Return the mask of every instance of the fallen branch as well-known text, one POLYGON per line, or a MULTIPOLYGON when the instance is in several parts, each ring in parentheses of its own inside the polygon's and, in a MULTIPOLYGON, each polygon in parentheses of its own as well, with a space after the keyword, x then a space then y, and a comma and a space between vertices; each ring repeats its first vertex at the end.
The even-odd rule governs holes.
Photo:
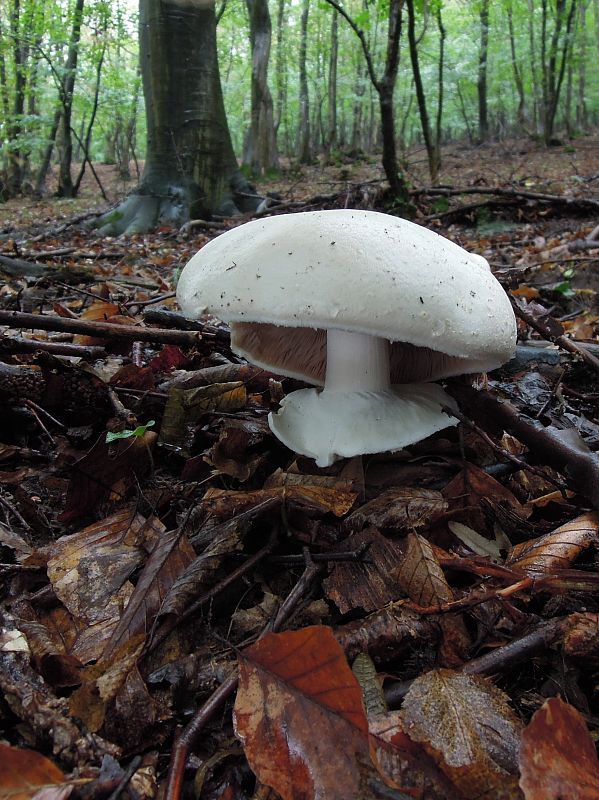
POLYGON ((68 282, 75 280, 79 281, 84 280, 94 280, 96 279, 88 269, 78 267, 76 268, 62 266, 56 267, 6 256, 0 254, 0 271, 13 277, 49 277, 58 278, 63 281, 68 282))
POLYGON ((103 358, 107 355, 104 348, 99 346, 89 346, 58 342, 39 340, 27 339, 23 337, 6 337, 0 337, 0 354, 31 353, 42 351, 55 355, 60 355, 83 358, 87 360, 93 360, 103 358))
MULTIPOLYGON (((538 315, 536 315, 524 308, 510 295, 513 308, 516 315, 537 332, 545 339, 555 344, 571 353, 578 355, 587 365, 599 372, 599 358, 595 357, 588 349, 583 347, 575 341, 566 337, 563 333, 555 332, 556 328, 552 329, 551 325, 543 323, 538 315)), ((553 320, 555 326, 558 326, 557 331, 563 331, 561 324, 553 320)))
POLYGON ((0 324, 19 329, 23 328, 80 334, 109 339, 124 339, 156 343, 175 344, 182 346, 195 346, 202 340, 202 335, 196 331, 170 330, 162 329, 142 328, 135 325, 125 325, 73 319, 50 315, 39 315, 15 311, 6 311, 0 310, 0 324))
POLYGON ((542 463, 550 464, 560 471, 567 480, 569 488, 585 496, 595 509, 599 509, 599 456, 591 451, 574 428, 560 429, 554 426, 545 426, 539 421, 521 412, 507 400, 498 398, 484 390, 476 390, 467 385, 451 382, 448 387, 448 391, 477 423, 484 429, 493 428, 492 433, 496 433, 502 429, 510 433, 530 449, 531 453, 542 463))
POLYGON ((599 209, 599 199, 574 197, 544 193, 535 192, 504 187, 445 187, 433 187, 413 190, 410 195, 415 196, 423 195, 432 196, 452 196, 468 194, 495 195, 516 199, 528 199, 566 205, 580 205, 593 209, 599 209))

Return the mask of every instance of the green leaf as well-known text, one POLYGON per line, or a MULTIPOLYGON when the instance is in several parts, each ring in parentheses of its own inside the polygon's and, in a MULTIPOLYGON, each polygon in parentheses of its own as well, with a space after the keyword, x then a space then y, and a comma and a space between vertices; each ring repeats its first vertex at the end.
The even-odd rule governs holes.
POLYGON ((116 440, 134 437, 142 437, 147 431, 147 429, 155 425, 155 420, 151 420, 144 425, 139 425, 135 430, 128 429, 118 432, 106 432, 106 443, 110 443, 116 440))

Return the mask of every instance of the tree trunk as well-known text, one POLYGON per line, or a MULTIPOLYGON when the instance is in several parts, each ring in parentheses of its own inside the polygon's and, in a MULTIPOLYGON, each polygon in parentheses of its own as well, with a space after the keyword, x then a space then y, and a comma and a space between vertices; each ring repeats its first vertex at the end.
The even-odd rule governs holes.
POLYGON ((312 159, 310 136, 310 119, 309 98, 307 76, 307 45, 308 23, 310 0, 303 0, 301 16, 300 48, 299 53, 299 116, 298 139, 298 158, 300 164, 310 164, 312 159))
POLYGON ((529 49, 529 59, 531 67, 531 75, 533 90, 533 106, 532 110, 533 116, 533 125, 535 133, 539 133, 540 119, 540 108, 542 108, 542 91, 539 87, 538 64, 534 22, 534 0, 527 0, 528 6, 528 27, 529 49))
POLYGON ((59 174, 57 194, 60 197, 74 197, 74 192, 71 171, 73 148, 71 130, 72 106, 81 33, 81 28, 84 4, 84 0, 76 0, 68 52, 66 62, 64 66, 64 77, 62 81, 61 94, 62 112, 60 118, 60 135, 59 139, 60 143, 59 174))
POLYGON ((337 77, 338 55, 338 17, 337 12, 333 10, 331 19, 329 63, 328 78, 327 102, 328 106, 327 113, 327 132, 325 154, 327 161, 330 159, 331 153, 337 148, 337 77))
POLYGON ((352 127, 350 145, 350 153, 355 156, 359 155, 362 150, 362 136, 363 98, 365 89, 364 85, 363 66, 363 60, 359 60, 356 69, 352 115, 352 127))
POLYGON ((26 65, 28 57, 28 48, 25 37, 22 32, 22 26, 20 0, 13 0, 9 19, 12 48, 14 76, 14 86, 12 112, 8 118, 7 133, 7 138, 11 145, 8 152, 8 165, 7 186, 9 194, 13 196, 21 191, 24 175, 23 154, 19 140, 22 134, 22 120, 25 112, 26 78, 26 65))
POLYGON ((267 0, 245 0, 249 16, 250 42, 252 58, 251 93, 251 125, 247 136, 243 161, 255 175, 260 176, 271 170, 279 169, 273 113, 273 103, 267 79, 271 44, 271 22, 267 0))
POLYGON ((434 141, 429 117, 420 68, 415 29, 415 15, 414 0, 406 0, 408 15, 408 38, 410 55, 422 132, 427 153, 430 177, 432 182, 436 181, 439 169, 439 152, 434 141))
POLYGON ((489 15, 489 0, 482 0, 480 11, 480 44, 477 81, 478 103, 478 133, 479 141, 483 142, 487 140, 489 135, 487 89, 488 59, 489 15))
MULTIPOLYGON (((567 6, 567 0, 556 0, 554 26, 548 52, 545 44, 542 49, 543 57, 542 69, 543 73, 543 135, 545 144, 550 145, 553 141, 555 122, 560 95, 567 64, 571 42, 572 28, 577 6, 575 0, 571 0, 569 10, 567 6)), ((542 18, 543 36, 547 36, 547 0, 542 0, 542 6, 543 14, 542 18)))
POLYGON ((586 69, 588 52, 587 43, 587 7, 584 1, 579 10, 579 24, 578 29, 580 38, 579 53, 579 64, 577 72, 578 76, 576 106, 576 125, 578 130, 584 130, 587 126, 586 83, 586 69))
POLYGON ((290 154, 289 127, 287 116, 287 79, 286 56, 283 41, 283 35, 285 26, 286 0, 278 0, 277 13, 276 56, 276 69, 275 71, 276 89, 275 117, 274 121, 275 133, 278 134, 281 124, 285 119, 284 130, 284 152, 288 158, 290 154))
POLYGON ((508 26, 514 78, 518 96, 517 120, 519 128, 524 128, 526 122, 525 99, 524 84, 522 74, 522 70, 517 57, 516 51, 515 34, 513 20, 512 0, 508 0, 507 10, 508 26))
POLYGON ((140 0, 140 54, 147 123, 147 152, 145 166, 140 185, 116 210, 100 219, 101 232, 112 235, 147 231, 159 224, 180 225, 192 218, 206 217, 214 213, 229 215, 255 208, 259 200, 239 172, 228 128, 221 88, 216 45, 216 19, 214 2, 179 3, 174 0, 140 0))
POLYGON ((370 79, 378 94, 379 100, 383 151, 382 156, 382 164, 388 182, 394 208, 400 214, 410 215, 413 211, 410 200, 408 186, 404 176, 400 171, 397 157, 394 108, 393 98, 399 63, 399 46, 401 35, 401 12, 403 0, 389 0, 387 45, 384 72, 380 81, 376 76, 372 56, 364 32, 350 16, 342 5, 336 0, 327 0, 346 20, 360 41, 365 58, 370 79))

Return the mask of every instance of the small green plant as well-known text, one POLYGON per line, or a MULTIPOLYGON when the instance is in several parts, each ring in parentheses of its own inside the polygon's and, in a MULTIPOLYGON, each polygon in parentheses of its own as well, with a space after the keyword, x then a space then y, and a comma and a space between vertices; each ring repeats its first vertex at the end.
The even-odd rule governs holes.
POLYGON ((141 425, 134 429, 128 429, 118 432, 106 432, 106 443, 111 443, 117 440, 135 437, 142 437, 147 431, 147 429, 155 425, 155 420, 150 420, 145 425, 141 425))

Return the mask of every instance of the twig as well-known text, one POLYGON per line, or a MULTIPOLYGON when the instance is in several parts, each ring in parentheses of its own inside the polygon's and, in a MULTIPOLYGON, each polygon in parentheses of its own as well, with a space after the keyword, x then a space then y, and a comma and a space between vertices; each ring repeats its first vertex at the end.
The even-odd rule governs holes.
POLYGON ((491 674, 504 670, 508 667, 527 659, 550 646, 565 633, 567 622, 566 618, 556 618, 538 626, 535 630, 499 648, 493 650, 468 662, 462 667, 462 671, 468 674, 491 674))
POLYGON ((494 397, 490 392, 483 390, 476 390, 469 386, 453 382, 448 385, 448 390, 478 423, 494 431, 498 428, 506 430, 528 447, 535 456, 543 462, 555 467, 564 475, 570 488, 586 496, 595 508, 599 510, 599 457, 588 448, 578 432, 572 429, 559 429, 554 426, 545 426, 539 421, 521 412, 507 400, 494 397))
POLYGON ((509 296, 516 315, 536 331, 545 339, 576 355, 580 356, 586 363, 599 373, 599 360, 587 350, 574 341, 563 335, 553 335, 547 325, 543 325, 543 323, 521 306, 515 299, 509 296))
MULTIPOLYGON (((239 677, 236 668, 215 691, 207 701, 196 713, 178 738, 174 745, 168 774, 164 800, 180 800, 185 766, 188 755, 198 735, 227 699, 237 689, 239 677)), ((314 579, 320 574, 322 567, 315 565, 310 558, 302 575, 280 608, 274 620, 266 626, 259 638, 260 639, 269 632, 279 631, 292 614, 300 601, 308 592, 314 579)))
POLYGON ((421 606, 409 600, 403 600, 397 601, 396 605, 400 605, 418 614, 425 615, 433 615, 449 613, 476 606, 493 599, 502 599, 532 588, 535 584, 539 584, 543 579, 528 576, 502 589, 493 589, 480 592, 473 592, 457 600, 436 604, 432 606, 421 606))
POLYGON ((85 334, 102 338, 135 340, 156 343, 164 343, 177 344, 183 346, 193 346, 198 344, 202 337, 200 333, 196 331, 173 330, 144 328, 133 325, 126 325, 65 318, 52 315, 39 315, 22 312, 0 310, 0 325, 7 325, 13 328, 25 328, 67 332, 79 334, 85 334))
POLYGON ((487 433, 470 420, 457 409, 446 407, 442 407, 444 412, 459 419, 461 423, 465 425, 483 439, 497 454, 511 462, 520 470, 526 470, 552 484, 558 489, 563 492, 567 490, 567 485, 560 481, 554 478, 543 469, 529 464, 498 445, 494 441, 487 433))
POLYGON ((94 360, 103 358, 107 355, 105 348, 100 346, 86 346, 67 343, 28 339, 23 337, 12 337, 6 336, 0 338, 0 353, 5 354, 38 352, 43 351, 55 355, 61 355, 75 357, 79 357, 88 360, 94 360))
POLYGON ((117 800, 122 794, 127 787, 141 763, 142 763, 142 757, 138 755, 134 757, 128 766, 119 784, 111 794, 107 800, 117 800))
POLYGON ((147 653, 152 651, 167 638, 174 629, 199 611, 204 604, 215 597, 252 569, 263 559, 271 553, 276 543, 278 531, 273 530, 267 544, 200 597, 180 614, 161 625, 156 631, 152 633, 144 652, 147 653))

